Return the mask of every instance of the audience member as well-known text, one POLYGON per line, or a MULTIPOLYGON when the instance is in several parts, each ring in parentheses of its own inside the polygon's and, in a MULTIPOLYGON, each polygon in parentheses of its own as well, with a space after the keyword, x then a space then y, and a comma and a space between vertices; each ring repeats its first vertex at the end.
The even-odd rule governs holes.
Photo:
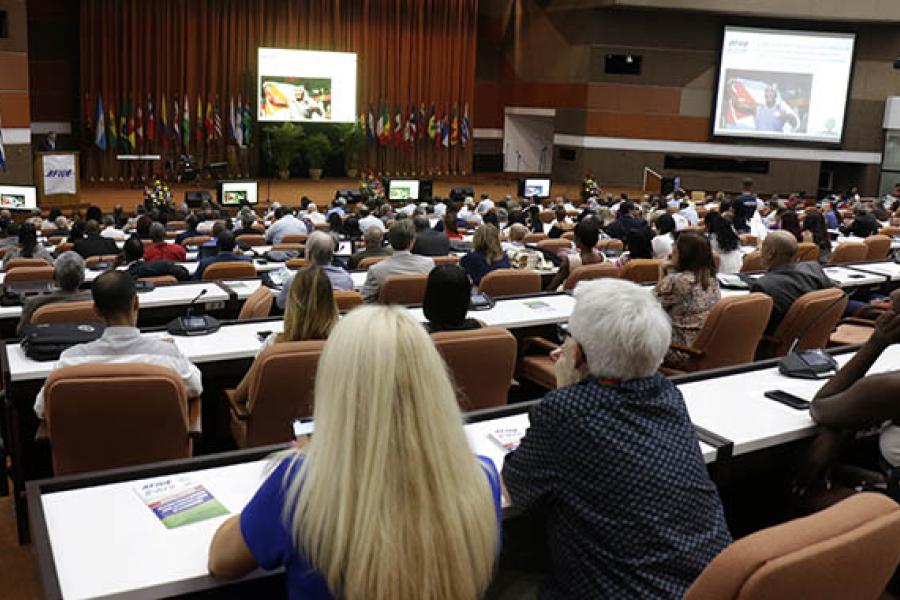
POLYGON ((576 253, 562 256, 559 269, 546 288, 549 291, 555 290, 564 283, 571 273, 581 266, 605 262, 605 256, 595 249, 599 236, 599 230, 598 225, 594 219, 590 218, 579 221, 574 230, 576 253))
POLYGON ((474 457, 467 443, 455 392, 440 356, 423 328, 405 311, 386 307, 366 307, 353 310, 334 327, 319 361, 315 386, 315 436, 298 440, 297 449, 289 450, 240 514, 220 525, 209 550, 209 569, 214 576, 238 578, 260 566, 268 570, 285 566, 290 597, 391 599, 410 598, 474 599, 482 597, 492 577, 499 544, 500 502, 499 478, 491 460, 474 457))
POLYGON ((167 243, 165 226, 161 223, 155 222, 150 227, 149 233, 152 244, 144 249, 144 259, 149 261, 160 260, 166 260, 174 262, 184 262, 186 259, 186 252, 183 246, 179 244, 167 243))
POLYGON ((12 259, 21 258, 27 258, 40 259, 45 261, 51 266, 54 262, 53 255, 38 242, 37 233, 33 224, 29 222, 24 222, 18 229, 17 240, 15 244, 9 245, 3 258, 3 266, 5 270, 12 259))
POLYGON ((128 236, 121 229, 116 226, 115 218, 111 215, 105 215, 103 218, 103 228, 100 234, 102 238, 110 239, 117 242, 124 242, 128 236))
POLYGON ((741 271, 743 264, 743 255, 741 251, 741 241, 730 221, 717 212, 711 211, 705 216, 705 222, 711 245, 712 251, 719 255, 719 265, 718 272, 725 274, 735 274, 741 271))
POLYGON ((850 225, 841 227, 840 231, 845 235, 865 238, 878 233, 879 227, 878 221, 872 213, 861 203, 857 202, 853 209, 853 218, 850 225))
MULTIPOLYGON (((137 326, 139 303, 133 280, 126 272, 111 270, 103 273, 93 282, 91 291, 96 312, 107 326, 101 338, 92 342, 76 345, 64 351, 55 365, 54 370, 76 365, 96 363, 109 364, 135 363, 156 365, 172 369, 183 381, 189 398, 199 397, 202 392, 201 374, 197 367, 184 357, 174 344, 151 336, 142 336, 137 326)), ((44 419, 44 397, 42 388, 37 396, 34 409, 39 419, 44 419)))
POLYGON ((364 234, 364 241, 365 245, 364 249, 355 253, 350 257, 348 267, 351 270, 356 270, 359 266, 360 262, 365 258, 371 257, 390 256, 393 251, 389 248, 384 246, 383 240, 384 236, 384 230, 377 227, 369 227, 364 234))
POLYGON ((671 330, 668 318, 649 290, 618 278, 586 282, 575 290, 576 303, 569 322, 571 335, 554 355, 558 386, 531 409, 530 426, 518 447, 506 456, 502 474, 513 508, 521 510, 541 509, 546 519, 553 576, 541 590, 547 597, 622 598, 680 598, 708 563, 731 541, 716 487, 709 478, 680 390, 657 371, 669 346, 671 330))
POLYGON ((788 209, 781 213, 779 223, 779 228, 783 231, 787 231, 793 235, 798 243, 803 241, 802 229, 799 222, 799 218, 796 212, 792 209, 788 209))
POLYGON ((446 264, 436 266, 429 274, 423 305, 423 312, 427 322, 424 327, 430 332, 476 329, 481 327, 481 323, 474 319, 466 319, 471 301, 471 283, 465 271, 457 265, 446 264))
MULTIPOLYGON (((278 343, 326 339, 339 318, 338 308, 334 298, 332 286, 323 269, 317 266, 309 266, 300 270, 284 287, 289 289, 284 306, 284 323, 283 332, 270 334, 262 344, 263 349, 278 343)), ((257 375, 258 363, 254 362, 235 390, 235 399, 242 404, 247 402, 251 383, 257 375)))
POLYGON ((377 301, 384 281, 389 277, 395 275, 419 274, 428 273, 435 265, 431 258, 412 254, 411 250, 415 241, 415 229, 413 223, 407 218, 394 223, 388 231, 388 240, 393 250, 393 255, 368 268, 366 280, 361 292, 366 302, 371 303, 377 301))
POLYGON ((61 254, 55 261, 53 275, 55 288, 50 294, 39 294, 27 296, 24 302, 17 330, 18 335, 21 335, 23 326, 31 323, 33 313, 42 306, 55 303, 91 300, 91 291, 78 289, 84 281, 85 267, 84 259, 70 250, 61 254))
POLYGON ((644 219, 639 217, 639 209, 635 206, 633 202, 627 200, 620 203, 616 218, 606 229, 606 233, 612 238, 619 239, 626 243, 628 233, 633 229, 643 229, 649 227, 644 219))
MULTIPOLYGON (((689 231, 680 233, 672 254, 671 261, 665 268, 666 273, 655 286, 653 291, 663 308, 669 315, 672 325, 672 344, 687 347, 691 346, 702 328, 710 312, 721 297, 720 289, 716 276, 716 269, 709 240, 701 233, 689 231)), ((690 357, 680 350, 670 349, 667 353, 664 361, 667 367, 678 369, 683 368, 690 357)))
POLYGON ((242 235, 259 235, 262 233, 252 227, 256 221, 256 216, 251 210, 241 211, 240 220, 241 227, 232 232, 236 239, 242 235))
POLYGON ((514 223, 507 229, 509 241, 501 243, 501 246, 508 256, 511 267, 516 269, 537 270, 549 270, 554 266, 552 262, 545 257, 542 251, 526 246, 524 241, 529 232, 527 227, 521 223, 514 223))
POLYGON ((360 210, 359 214, 360 218, 358 222, 359 229, 364 233, 373 228, 378 229, 383 235, 386 231, 386 227, 383 221, 375 215, 370 212, 369 209, 364 207, 360 210))
POLYGON ((824 264, 830 260, 832 250, 831 243, 831 239, 827 229, 826 220, 820 212, 813 210, 807 212, 804 220, 801 241, 814 243, 818 248, 818 262, 824 264))
POLYGON ((554 219, 551 223, 548 233, 548 238, 553 239, 561 238, 564 233, 573 229, 574 225, 567 215, 567 212, 564 206, 558 205, 554 211, 554 219))
POLYGON ((731 207, 734 214, 733 223, 735 230, 739 233, 747 233, 751 230, 749 223, 759 208, 759 200, 753 191, 754 181, 750 178, 743 179, 743 192, 732 202, 731 207))
POLYGON ((124 244, 123 253, 120 257, 124 264, 126 272, 135 280, 152 277, 173 276, 180 282, 190 280, 191 276, 189 272, 185 267, 166 260, 158 260, 148 261, 143 259, 145 250, 143 242, 134 234, 124 244))
POLYGON ((213 264, 227 262, 248 262, 252 264, 252 258, 235 253, 235 240, 233 234, 226 230, 219 233, 216 238, 216 244, 218 251, 214 256, 201 259, 198 263, 194 278, 197 280, 202 280, 203 274, 208 267, 213 264))
POLYGON ((675 221, 671 214, 664 213, 655 219, 654 225, 657 235, 652 238, 651 243, 653 254, 653 258, 663 260, 668 259, 672 252, 674 244, 674 234, 676 230, 675 221))
POLYGON ((832 283, 817 262, 793 262, 797 249, 797 242, 792 233, 781 231, 769 232, 763 243, 761 250, 762 260, 767 269, 767 273, 750 284, 751 292, 762 292, 772 297, 774 304, 765 334, 773 333, 795 300, 804 294, 815 290, 833 287, 832 283))
MULTIPOLYGON (((308 238, 305 245, 305 253, 309 266, 315 266, 321 269, 327 277, 333 290, 349 291, 354 289, 352 278, 346 270, 333 264, 334 256, 334 238, 330 234, 320 231, 314 231, 308 238)), ((276 302, 279 308, 284 308, 288 300, 292 281, 294 277, 293 275, 284 282, 276 302)))
POLYGON ((175 239, 175 244, 183 245, 184 241, 191 238, 203 235, 196 230, 199 223, 199 219, 195 214, 191 213, 186 216, 185 221, 185 230, 177 235, 175 239))
POLYGON ((275 222, 270 225, 265 235, 266 241, 271 244, 275 244, 282 243, 285 236, 295 234, 305 234, 309 233, 305 224, 284 208, 279 208, 274 211, 275 222))
POLYGON ((445 256, 449 254, 450 248, 449 239, 446 234, 431 229, 427 218, 422 215, 418 215, 413 218, 413 222, 416 233, 416 239, 412 251, 413 254, 425 256, 445 256))
POLYGON ((653 259, 652 241, 653 233, 651 229, 646 226, 633 228, 629 230, 625 240, 625 251, 616 259, 616 267, 621 270, 631 259, 653 259))
POLYGON ((460 259, 460 265, 470 277, 474 285, 478 286, 482 278, 492 270, 511 268, 509 259, 502 249, 497 228, 492 225, 485 224, 478 227, 473 238, 473 250, 460 259))

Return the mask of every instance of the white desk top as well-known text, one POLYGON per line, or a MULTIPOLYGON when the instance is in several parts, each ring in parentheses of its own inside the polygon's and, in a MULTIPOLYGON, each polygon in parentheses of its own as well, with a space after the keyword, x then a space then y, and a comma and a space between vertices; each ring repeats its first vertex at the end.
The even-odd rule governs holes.
POLYGON ((351 271, 350 275, 353 282, 354 289, 358 291, 362 288, 365 283, 367 275, 367 271, 351 271))
POLYGON ((900 264, 892 262, 882 262, 880 263, 876 263, 855 265, 851 267, 853 270, 860 271, 867 273, 873 273, 887 277, 892 281, 900 280, 900 264))
MULTIPOLYGON (((498 300, 492 309, 484 311, 469 311, 467 316, 481 321, 490 326, 496 326, 511 329, 561 323, 567 321, 573 310, 575 301, 572 296, 565 294, 518 299, 498 300)), ((425 318, 421 308, 410 308, 410 312, 418 320, 424 322, 425 318)))
POLYGON ((885 276, 871 273, 865 273, 855 269, 843 266, 824 267, 825 272, 834 283, 841 287, 851 287, 865 285, 871 285, 884 283, 886 279, 885 276))

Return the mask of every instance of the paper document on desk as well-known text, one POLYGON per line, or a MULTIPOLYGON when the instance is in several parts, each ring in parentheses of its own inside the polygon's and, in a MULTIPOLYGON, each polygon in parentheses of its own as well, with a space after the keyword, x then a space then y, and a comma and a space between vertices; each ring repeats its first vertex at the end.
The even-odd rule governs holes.
POLYGON ((533 310, 542 311, 544 312, 549 311, 553 311, 553 307, 549 304, 543 301, 538 300, 524 301, 523 303, 525 306, 533 310))
POLYGON ((174 476, 147 482, 135 487, 135 491, 142 500, 169 530, 174 528, 229 514, 228 509, 201 484, 195 482, 187 476, 174 476))
POLYGON ((511 452, 517 449, 523 436, 525 435, 527 429, 515 427, 513 428, 506 427, 495 429, 488 433, 488 437, 507 452, 511 452))

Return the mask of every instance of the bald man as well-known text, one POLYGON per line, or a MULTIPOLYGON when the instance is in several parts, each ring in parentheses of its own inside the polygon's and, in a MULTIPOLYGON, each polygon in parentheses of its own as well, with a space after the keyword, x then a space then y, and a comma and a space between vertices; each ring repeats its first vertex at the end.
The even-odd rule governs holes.
POLYGON ((795 262, 794 257, 797 250, 797 240, 790 232, 782 231, 769 232, 763 243, 761 250, 761 258, 767 269, 767 274, 751 283, 751 292, 762 292, 772 297, 774 302, 772 313, 765 334, 772 334, 784 317, 795 300, 804 294, 811 291, 833 287, 832 283, 821 267, 817 262, 795 262))

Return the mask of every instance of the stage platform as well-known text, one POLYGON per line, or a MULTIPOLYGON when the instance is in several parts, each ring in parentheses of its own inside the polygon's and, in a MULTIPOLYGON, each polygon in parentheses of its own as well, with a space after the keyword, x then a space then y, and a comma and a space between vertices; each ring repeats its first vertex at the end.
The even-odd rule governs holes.
MULTIPOLYGON (((266 207, 268 199, 292 206, 299 205, 301 196, 308 196, 321 207, 333 200, 336 189, 358 188, 359 180, 348 178, 328 178, 317 181, 307 179, 271 180, 259 179, 259 206, 266 207)), ((446 198, 453 187, 472 187, 477 201, 481 193, 488 193, 495 201, 507 194, 515 196, 517 189, 517 178, 500 174, 434 178, 434 195, 446 198)), ((132 189, 127 183, 105 184, 83 182, 81 190, 81 204, 97 205, 105 212, 109 212, 117 205, 122 205, 127 212, 133 211, 135 206, 143 202, 143 189, 132 189)), ((186 191, 208 190, 215 198, 214 182, 209 181, 194 185, 173 185, 173 194, 176 204, 182 202, 186 191)), ((572 198, 578 197, 581 182, 554 182, 552 188, 553 196, 565 195, 572 198)), ((615 189, 603 190, 618 194, 625 191, 634 199, 640 198, 641 190, 615 189)))

